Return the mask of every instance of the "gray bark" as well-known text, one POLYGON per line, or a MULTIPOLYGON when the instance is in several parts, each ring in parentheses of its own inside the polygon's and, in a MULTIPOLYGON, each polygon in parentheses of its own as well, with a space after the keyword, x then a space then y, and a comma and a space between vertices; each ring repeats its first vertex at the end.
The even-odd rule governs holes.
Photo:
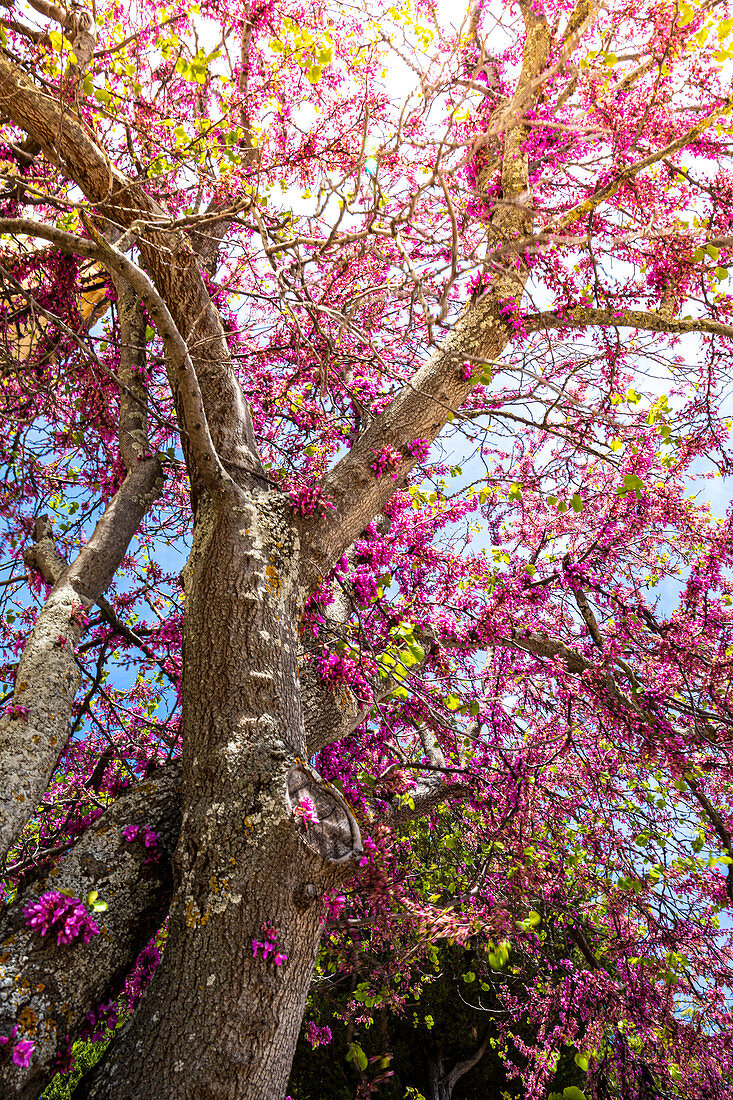
POLYGON ((321 913, 316 899, 345 873, 309 848, 295 828, 286 795, 288 772, 304 761, 306 738, 298 688, 297 585, 298 542, 281 496, 242 494, 236 505, 200 507, 191 557, 186 570, 185 669, 191 689, 184 695, 183 827, 176 857, 177 888, 165 957, 140 1009, 103 1066, 91 1093, 92 1097, 139 1098, 154 1080, 156 1095, 168 1097, 224 1097, 269 1100, 284 1093, 320 935, 321 913), (288 956, 281 966, 253 955, 253 941, 263 942, 267 924, 278 932, 278 949, 288 956))
POLYGON ((452 1100, 455 1087, 459 1080, 478 1064, 488 1048, 491 1033, 490 1029, 481 1043, 474 1053, 466 1059, 455 1064, 450 1070, 446 1070, 444 1057, 441 1052, 435 1052, 428 1058, 429 1090, 428 1100, 452 1100))

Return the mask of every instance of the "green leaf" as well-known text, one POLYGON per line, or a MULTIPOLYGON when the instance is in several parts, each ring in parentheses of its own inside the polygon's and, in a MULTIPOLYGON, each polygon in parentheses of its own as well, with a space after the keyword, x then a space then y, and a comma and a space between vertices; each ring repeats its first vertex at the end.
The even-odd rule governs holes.
POLYGON ((322 74, 322 69, 319 65, 313 64, 308 70, 306 75, 309 82, 314 85, 320 81, 322 74))
POLYGON ((577 1053, 574 1058, 576 1065, 584 1072, 588 1071, 589 1064, 589 1060, 586 1054, 577 1053))
POLYGON ((362 1072, 367 1068, 368 1060, 366 1055, 358 1042, 351 1042, 348 1052, 345 1060, 354 1062, 362 1072))
POLYGON ((709 243, 706 247, 706 253, 714 260, 718 260, 720 252, 719 248, 709 243))
POLYGON ((570 503, 575 513, 580 513, 583 509, 583 503, 582 499, 578 493, 575 493, 571 499, 570 503))
POLYGON ((724 267, 718 266, 715 269, 715 274, 716 278, 720 281, 728 277, 728 269, 724 267))
POLYGON ((105 88, 97 88, 95 87, 93 91, 94 98, 100 103, 107 104, 111 98, 110 92, 105 88))

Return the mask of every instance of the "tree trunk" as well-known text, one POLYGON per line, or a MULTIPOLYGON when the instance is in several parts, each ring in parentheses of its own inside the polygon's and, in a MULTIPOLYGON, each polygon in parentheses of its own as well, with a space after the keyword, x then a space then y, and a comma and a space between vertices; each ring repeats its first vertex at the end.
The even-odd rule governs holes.
POLYGON ((453 1090, 453 1085, 445 1071, 443 1056, 438 1052, 428 1059, 428 1100, 452 1100, 453 1090))
POLYGON ((320 936, 321 912, 315 899, 337 882, 340 869, 306 844, 296 828, 287 794, 289 771, 305 768, 305 736, 297 668, 300 592, 297 584, 299 545, 283 495, 239 493, 235 501, 202 502, 198 512, 192 553, 185 571, 183 822, 176 858, 177 887, 164 959, 137 1013, 97 1074, 89 1095, 125 1100, 147 1096, 204 1100, 273 1100, 284 1095, 320 936), (268 959, 253 944, 277 941, 268 959))
POLYGON ((454 1089, 458 1081, 477 1065, 488 1049, 491 1029, 489 1029, 479 1047, 466 1059, 455 1064, 451 1070, 446 1072, 443 1053, 439 1051, 432 1054, 428 1060, 428 1085, 429 1093, 428 1100, 452 1100, 454 1089))

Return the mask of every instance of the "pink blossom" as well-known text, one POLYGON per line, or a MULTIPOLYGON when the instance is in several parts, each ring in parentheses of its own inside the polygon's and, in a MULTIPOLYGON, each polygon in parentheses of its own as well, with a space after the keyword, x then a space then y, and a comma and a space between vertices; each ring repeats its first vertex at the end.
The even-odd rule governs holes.
POLYGON ((396 470, 402 461, 402 455, 390 444, 386 444, 378 451, 374 451, 374 460, 370 465, 370 469, 375 473, 377 478, 381 478, 386 473, 390 473, 394 481, 397 477, 396 470))
POLYGON ((40 896, 37 901, 29 903, 24 910, 27 927, 38 929, 43 937, 50 930, 56 933, 58 945, 70 943, 79 936, 84 944, 88 944, 92 936, 99 933, 100 929, 89 915, 82 901, 76 898, 70 897, 58 891, 50 891, 40 896))
POLYGON ((26 1068, 30 1065, 31 1057, 36 1045, 35 1043, 29 1040, 22 1040, 15 1044, 12 1054, 12 1061, 19 1067, 26 1068))
POLYGON ((16 704, 6 707, 4 712, 6 716, 12 719, 21 719, 26 720, 30 712, 30 708, 27 706, 19 704, 16 704))
POLYGON ((319 824, 319 819, 315 803, 309 796, 305 795, 300 800, 298 804, 293 810, 293 815, 307 824, 319 824))
POLYGON ((305 1031, 305 1038, 311 1045, 314 1050, 320 1045, 328 1045, 332 1040, 332 1033, 328 1026, 317 1026, 314 1021, 310 1021, 306 1024, 305 1031))

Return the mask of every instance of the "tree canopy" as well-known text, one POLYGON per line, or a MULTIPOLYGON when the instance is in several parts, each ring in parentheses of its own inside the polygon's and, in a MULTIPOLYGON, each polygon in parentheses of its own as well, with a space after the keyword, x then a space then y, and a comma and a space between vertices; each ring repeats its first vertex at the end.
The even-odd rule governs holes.
POLYGON ((471 0, 470 4, 231 0, 193 4, 2 2, 0 9, 0 610, 0 820, 7 906, 1 919, 0 1079, 7 1096, 38 1097, 80 1038, 112 1040, 81 1087, 86 1097, 284 1098, 316 960, 319 973, 303 1034, 314 1048, 329 1041, 328 1004, 348 1022, 345 1058, 360 1098, 390 1090, 389 1041, 399 1049, 409 1019, 433 1051, 430 1089, 442 1100, 490 1048, 511 1096, 557 1096, 723 1098, 733 1085, 732 523, 729 385, 733 311, 733 171, 730 166, 733 15, 724 1, 471 0), (446 974, 487 1022, 460 1051, 448 1017, 419 1016, 417 1004, 442 1004, 446 974), (385 1048, 368 1057, 358 1031, 382 1014, 385 1048))

